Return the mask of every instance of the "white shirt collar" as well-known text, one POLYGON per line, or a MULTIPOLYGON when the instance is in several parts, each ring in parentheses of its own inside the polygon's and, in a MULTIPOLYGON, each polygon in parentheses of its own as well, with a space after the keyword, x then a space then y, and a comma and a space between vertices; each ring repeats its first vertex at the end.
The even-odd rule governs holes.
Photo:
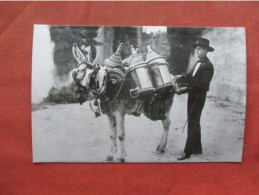
POLYGON ((196 73, 201 64, 199 61, 196 65, 194 70, 192 76, 195 76, 196 73))

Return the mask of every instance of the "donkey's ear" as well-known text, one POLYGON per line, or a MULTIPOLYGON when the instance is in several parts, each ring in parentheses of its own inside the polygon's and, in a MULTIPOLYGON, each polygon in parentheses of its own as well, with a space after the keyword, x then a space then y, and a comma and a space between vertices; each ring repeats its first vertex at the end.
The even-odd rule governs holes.
POLYGON ((72 48, 72 52, 75 58, 79 64, 83 62, 86 58, 76 44, 77 43, 74 43, 72 48))
POLYGON ((153 51, 149 42, 146 42, 146 47, 148 51, 149 52, 153 51))
POLYGON ((141 49, 139 45, 136 49, 136 53, 139 54, 141 53, 141 49))
POLYGON ((132 55, 135 55, 137 53, 135 48, 131 45, 130 46, 130 50, 132 55))
POLYGON ((90 48, 88 55, 88 62, 89 64, 93 64, 96 59, 97 53, 96 47, 92 44, 91 43, 90 48))

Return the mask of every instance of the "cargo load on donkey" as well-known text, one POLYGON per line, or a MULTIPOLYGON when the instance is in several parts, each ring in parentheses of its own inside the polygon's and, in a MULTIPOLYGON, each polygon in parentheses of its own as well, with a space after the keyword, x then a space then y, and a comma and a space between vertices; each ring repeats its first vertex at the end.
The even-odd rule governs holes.
POLYGON ((161 92, 163 89, 174 86, 173 85, 173 81, 169 72, 168 68, 168 64, 165 59, 165 58, 161 56, 155 52, 151 49, 150 45, 147 45, 147 47, 148 53, 136 54, 132 57, 131 58, 131 62, 128 70, 134 83, 136 87, 130 91, 134 93, 137 95, 132 95, 134 99, 135 98, 141 98, 161 92))
MULTIPOLYGON (((172 77, 168 69, 168 64, 164 57, 163 57, 152 50, 149 44, 147 44, 147 53, 141 53, 137 51, 131 45, 131 51, 132 55, 122 61, 121 53, 124 44, 120 44, 116 52, 110 57, 106 59, 102 65, 97 64, 92 61, 93 57, 89 56, 85 62, 78 60, 80 65, 78 69, 74 70, 72 74, 75 81, 77 83, 76 92, 78 100, 81 104, 86 101, 92 85, 95 85, 93 81, 96 76, 95 72, 99 70, 101 66, 105 67, 107 74, 107 86, 103 95, 105 94, 105 98, 101 101, 100 108, 95 110, 101 110, 105 113, 106 107, 112 107, 116 110, 116 102, 122 99, 126 99, 127 104, 125 106, 132 111, 131 114, 138 116, 142 113, 152 120, 163 120, 165 117, 166 108, 171 102, 166 101, 167 97, 174 92, 174 85, 172 77), (88 88, 82 86, 89 86, 89 90, 88 88), (111 105, 110 100, 114 103, 111 105), (87 85, 84 83, 90 83, 87 85)), ((75 48, 75 43, 72 50, 75 57, 81 51, 75 48)), ((99 104, 96 99, 95 104, 98 108, 99 104)), ((92 91, 93 94, 97 96, 96 91, 92 91)), ((89 55, 94 52, 88 52, 89 55)))
POLYGON ((170 73, 168 69, 168 64, 165 59, 165 58, 158 54, 152 50, 149 44, 147 44, 148 53, 135 53, 130 57, 131 61, 129 64, 128 59, 125 60, 129 65, 128 71, 132 81, 132 89, 130 89, 130 94, 131 98, 136 99, 142 99, 144 106, 144 115, 153 120, 161 120, 165 118, 165 107, 172 103, 165 101, 167 96, 174 91, 174 85, 173 80, 170 73))

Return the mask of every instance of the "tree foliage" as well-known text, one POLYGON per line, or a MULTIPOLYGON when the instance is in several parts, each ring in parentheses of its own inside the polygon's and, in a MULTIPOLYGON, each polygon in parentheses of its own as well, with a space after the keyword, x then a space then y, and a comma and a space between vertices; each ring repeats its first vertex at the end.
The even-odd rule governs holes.
POLYGON ((95 45, 99 44, 98 42, 94 40, 97 35, 97 32, 98 26, 51 26, 50 29, 51 40, 55 43, 53 58, 54 56, 54 62, 56 66, 56 76, 60 78, 62 80, 66 80, 67 78, 68 73, 75 67, 76 67, 77 63, 73 56, 72 51, 72 47, 73 43, 77 43, 77 44, 80 48, 82 45, 87 47, 91 44, 95 45))
POLYGON ((51 88, 48 94, 48 95, 44 100, 44 102, 61 103, 59 104, 70 103, 77 103, 78 101, 77 102, 75 91, 74 93, 75 84, 71 84, 70 86, 64 86, 59 89, 54 87, 51 88))

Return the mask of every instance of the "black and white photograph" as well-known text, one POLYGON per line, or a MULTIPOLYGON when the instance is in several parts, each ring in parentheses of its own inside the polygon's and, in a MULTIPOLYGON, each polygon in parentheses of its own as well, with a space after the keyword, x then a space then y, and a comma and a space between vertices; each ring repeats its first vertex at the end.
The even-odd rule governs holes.
POLYGON ((151 26, 70 26, 34 25, 32 57, 32 133, 33 163, 54 162, 63 162, 132 163, 137 162, 146 163, 223 162, 242 162, 246 104, 246 36, 244 27, 185 27, 151 26))

